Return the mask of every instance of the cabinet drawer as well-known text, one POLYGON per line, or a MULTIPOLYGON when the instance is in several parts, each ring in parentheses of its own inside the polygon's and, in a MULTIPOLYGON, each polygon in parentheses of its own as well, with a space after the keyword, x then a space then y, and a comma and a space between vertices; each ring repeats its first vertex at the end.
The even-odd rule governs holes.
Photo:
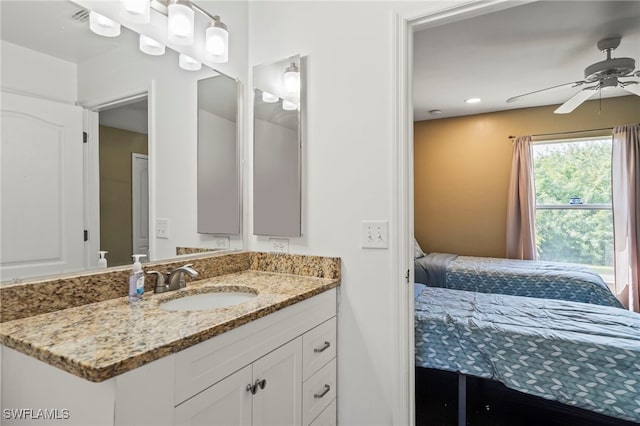
POLYGON ((337 421, 336 400, 333 400, 318 416, 309 426, 337 426, 337 421))
POLYGON ((330 360, 336 356, 336 318, 334 317, 312 329, 303 335, 303 376, 304 380, 310 377, 330 360))
POLYGON ((304 382, 303 387, 303 424, 308 425, 336 398, 336 360, 334 358, 316 373, 304 382))

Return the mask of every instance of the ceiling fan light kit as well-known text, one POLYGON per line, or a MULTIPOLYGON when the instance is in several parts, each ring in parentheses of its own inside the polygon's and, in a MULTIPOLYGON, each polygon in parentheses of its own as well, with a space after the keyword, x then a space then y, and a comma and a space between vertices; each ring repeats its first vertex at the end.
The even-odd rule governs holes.
POLYGON ((570 113, 587 100, 594 94, 600 90, 611 89, 619 87, 635 95, 640 96, 640 82, 633 80, 621 81, 620 78, 627 78, 640 77, 640 70, 634 73, 635 67, 635 60, 632 58, 612 58, 611 54, 619 45, 621 41, 621 37, 612 37, 599 40, 596 47, 601 51, 606 53, 606 59, 602 61, 587 66, 584 71, 584 80, 554 86, 523 94, 507 99, 506 103, 511 103, 523 97, 553 89, 568 86, 575 87, 595 83, 595 85, 584 88, 575 94, 568 100, 555 110, 554 113, 561 114, 570 113))

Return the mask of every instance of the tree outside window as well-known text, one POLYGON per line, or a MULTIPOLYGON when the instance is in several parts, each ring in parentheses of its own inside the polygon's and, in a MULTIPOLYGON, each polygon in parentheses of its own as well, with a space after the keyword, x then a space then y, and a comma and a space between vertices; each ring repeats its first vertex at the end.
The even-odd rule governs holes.
POLYGON ((613 222, 611 206, 611 138, 602 137, 588 139, 552 141, 533 144, 534 175, 536 194, 536 245, 539 259, 582 264, 601 274, 606 282, 612 286, 613 280, 613 222))

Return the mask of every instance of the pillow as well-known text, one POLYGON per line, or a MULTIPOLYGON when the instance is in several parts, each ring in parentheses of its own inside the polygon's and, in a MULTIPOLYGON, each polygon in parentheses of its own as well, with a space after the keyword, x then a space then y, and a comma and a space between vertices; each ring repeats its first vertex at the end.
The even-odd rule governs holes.
POLYGON ((425 255, 416 239, 414 237, 414 258, 416 259, 422 257, 426 256, 425 255))

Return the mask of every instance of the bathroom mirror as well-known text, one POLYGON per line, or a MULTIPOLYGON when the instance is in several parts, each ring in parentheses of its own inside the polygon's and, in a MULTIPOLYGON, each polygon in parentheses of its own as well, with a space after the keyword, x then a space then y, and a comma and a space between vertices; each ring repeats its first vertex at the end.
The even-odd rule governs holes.
POLYGON ((237 112, 238 86, 237 81, 220 73, 219 75, 198 81, 198 149, 197 172, 197 232, 203 234, 240 234, 241 208, 240 151, 238 140, 237 112))
POLYGON ((253 233, 257 235, 293 237, 302 235, 301 216, 301 175, 302 119, 304 111, 305 89, 305 76, 303 63, 301 56, 297 55, 271 64, 255 66, 253 71, 254 93, 253 214, 253 233))
MULTIPOLYGON (((149 114, 149 151, 135 151, 148 156, 149 178, 145 177, 149 192, 148 205, 143 204, 140 210, 146 218, 147 242, 151 247, 151 260, 164 260, 183 254, 213 250, 242 250, 243 239, 239 230, 224 236, 199 234, 196 228, 197 194, 197 145, 198 101, 205 98, 198 95, 198 81, 209 77, 232 84, 223 94, 215 87, 207 92, 213 102, 230 102, 230 105, 218 105, 220 109, 237 110, 237 98, 225 95, 230 90, 237 94, 236 81, 205 67, 200 71, 186 71, 178 67, 178 54, 167 48, 164 56, 148 56, 138 50, 138 35, 123 27, 120 36, 111 38, 97 36, 89 30, 86 11, 70 1, 33 1, 3 0, 0 4, 2 50, 2 89, 3 110, 9 97, 26 98, 49 106, 52 112, 74 109, 74 136, 80 153, 67 162, 56 162, 58 151, 42 147, 31 151, 28 170, 45 165, 60 175, 60 179, 39 178, 28 182, 18 179, 2 177, 2 205, 18 205, 10 215, 2 211, 2 252, 0 256, 0 281, 4 282, 98 268, 98 252, 112 232, 107 231, 99 238, 101 223, 93 224, 89 218, 112 219, 114 209, 103 209, 101 199, 93 207, 87 200, 92 187, 86 175, 96 172, 101 166, 86 153, 87 147, 95 140, 91 133, 87 144, 82 145, 82 132, 94 113, 96 129, 104 115, 114 111, 108 107, 92 108, 102 102, 110 102, 127 96, 141 94, 138 105, 145 105, 143 112, 118 114, 118 119, 149 114), (54 194, 45 188, 54 187, 57 198, 28 197, 27 185, 46 195, 54 194), (49 202, 67 199, 70 194, 77 199, 71 208, 49 202), (158 220, 169 223, 162 238, 157 232, 158 220), (63 175, 67 164, 74 164, 74 177, 63 175), (57 238, 73 241, 74 249, 69 251, 65 242, 55 243, 57 238), (5 203, 5 194, 15 194, 10 202, 5 203), (7 243, 9 234, 20 244, 7 243), (47 248, 39 245, 45 239, 49 239, 47 248), (28 262, 40 263, 31 270, 28 262), (86 228, 88 241, 82 241, 86 228)), ((102 191, 100 195, 109 195, 115 209, 128 211, 132 192, 116 189, 112 192, 102 191)), ((108 253, 109 266, 132 263, 128 252, 118 261, 108 253)), ((128 154, 127 165, 115 177, 129 173, 134 160, 128 154)), ((223 180, 238 190, 238 179, 235 175, 223 180)), ((122 219, 115 219, 116 225, 123 229, 123 221, 136 222, 130 215, 122 219)), ((8 157, 3 145, 3 166, 8 157)), ((107 126, 123 130, 111 121, 107 126)), ((131 241, 125 244, 134 251, 131 241)), ((3 112, 3 142, 5 128, 3 112)))

